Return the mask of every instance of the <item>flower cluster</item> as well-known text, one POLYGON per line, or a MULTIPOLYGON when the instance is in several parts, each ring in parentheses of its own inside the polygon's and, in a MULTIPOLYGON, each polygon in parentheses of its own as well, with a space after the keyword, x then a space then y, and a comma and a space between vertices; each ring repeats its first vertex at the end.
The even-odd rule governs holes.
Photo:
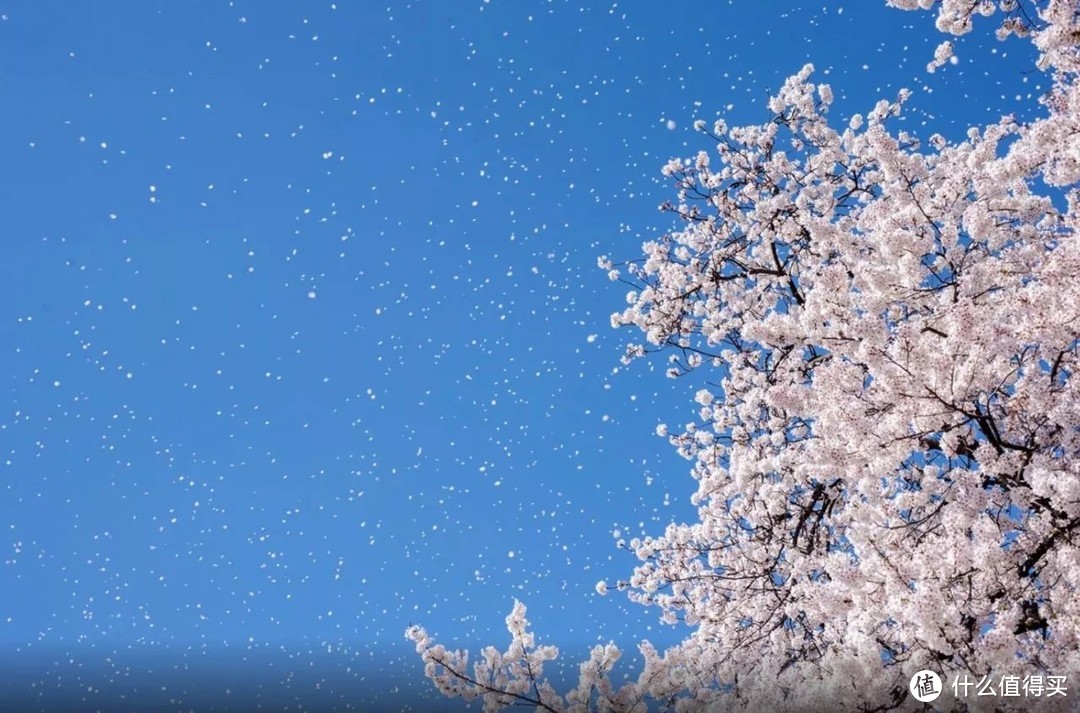
MULTIPOLYGON (((490 707, 523 702, 549 710, 639 711, 647 698, 687 711, 727 709, 905 708, 910 674, 928 668, 948 677, 1080 673, 1080 399, 1074 375, 1080 354, 1080 83, 1080 18, 1074 0, 886 0, 900 9, 936 9, 939 30, 956 36, 971 31, 975 16, 1000 15, 999 35, 1027 35, 1041 53, 1038 66, 1054 76, 1042 116, 1024 125, 1007 116, 953 144, 936 135, 925 142, 891 126, 910 95, 882 102, 838 131, 827 123, 831 89, 814 83, 810 65, 788 80, 769 105, 775 119, 759 126, 695 125, 715 142, 716 152, 669 162, 662 170, 677 188, 677 199, 662 206, 680 222, 678 230, 644 244, 645 257, 620 273, 606 257, 600 266, 634 285, 612 323, 641 330, 646 340, 627 349, 627 362, 663 349, 675 355, 671 376, 685 377, 706 368, 719 386, 696 392, 699 420, 675 434, 658 427, 693 464, 699 519, 630 545, 640 562, 628 580, 616 584, 634 600, 693 628, 685 642, 662 654, 643 644, 644 668, 638 680, 615 691, 606 676, 619 651, 599 646, 581 668, 581 685, 563 699, 539 683, 540 666, 554 650, 534 647, 518 606, 508 622, 514 641, 506 654, 487 653, 472 675, 465 676, 466 654, 441 650, 416 630, 411 634, 439 687, 448 695, 483 696, 490 707)), ((947 62, 952 45, 944 44, 931 64, 947 62)))

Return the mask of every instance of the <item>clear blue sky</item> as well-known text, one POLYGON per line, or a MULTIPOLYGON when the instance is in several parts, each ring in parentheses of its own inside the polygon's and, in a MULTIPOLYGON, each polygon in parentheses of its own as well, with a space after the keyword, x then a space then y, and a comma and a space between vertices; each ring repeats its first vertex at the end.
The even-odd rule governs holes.
POLYGON ((656 207, 674 194, 658 174, 665 160, 711 147, 690 128, 695 118, 762 123, 768 94, 809 60, 835 89, 837 122, 906 86, 916 91, 905 123, 913 131, 961 136, 969 123, 1029 108, 1047 81, 1029 69, 1027 48, 972 37, 958 43, 959 63, 930 76, 923 70, 939 40, 928 15, 888 10, 880 0, 841 2, 592 3, 580 2, 65 2, 0 2, 0 241, 0 377, 0 701, 204 698, 221 706, 244 695, 310 707, 400 707, 434 695, 402 630, 420 622, 447 645, 506 644, 503 620, 515 596, 525 601, 541 641, 557 644, 573 668, 595 642, 682 639, 619 594, 598 598, 594 583, 628 575, 635 563, 613 536, 659 533, 670 520, 692 518, 690 469, 653 430, 694 419, 697 382, 667 380, 662 359, 620 369, 621 347, 639 335, 610 330, 625 291, 595 267, 598 254, 628 259, 672 223, 656 207))

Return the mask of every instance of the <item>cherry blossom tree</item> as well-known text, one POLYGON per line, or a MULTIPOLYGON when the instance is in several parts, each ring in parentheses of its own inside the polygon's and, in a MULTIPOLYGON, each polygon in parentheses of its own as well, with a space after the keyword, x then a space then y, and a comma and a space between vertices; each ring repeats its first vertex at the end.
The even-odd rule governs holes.
MULTIPOLYGON (((522 704, 551 711, 922 709, 908 691, 910 676, 923 669, 976 682, 1080 673, 1080 401, 1075 373, 1080 343, 1080 189, 1080 8, 1074 0, 886 0, 892 7, 937 11, 937 29, 954 36, 969 32, 977 15, 998 17, 998 35, 1027 37, 1039 50, 1038 68, 1053 79, 1038 117, 1023 124, 1010 117, 970 131, 960 143, 893 129, 908 92, 837 128, 829 125, 830 87, 813 83, 810 65, 788 80, 769 105, 774 120, 759 126, 698 125, 716 149, 665 165, 679 197, 662 207, 678 218, 678 229, 644 245, 644 259, 621 263, 600 259, 612 279, 631 283, 626 306, 611 322, 640 328, 645 340, 629 347, 625 361, 667 351, 671 377, 709 374, 718 384, 698 391, 699 420, 665 436, 692 463, 699 520, 628 544, 640 562, 627 581, 597 585, 601 594, 615 588, 693 633, 664 653, 641 643, 644 666, 637 679, 616 688, 609 673, 621 652, 613 645, 594 647, 574 690, 560 694, 544 679, 543 667, 558 651, 536 643, 519 602, 506 620, 512 641, 505 652, 489 647, 470 668, 467 653, 446 650, 418 626, 408 630, 432 680, 445 695, 482 700, 485 712, 522 704)), ((1070 706, 1070 697, 974 698, 962 701, 945 694, 934 705, 944 709, 1070 706)), ((952 44, 944 42, 929 67, 948 61, 952 44)))

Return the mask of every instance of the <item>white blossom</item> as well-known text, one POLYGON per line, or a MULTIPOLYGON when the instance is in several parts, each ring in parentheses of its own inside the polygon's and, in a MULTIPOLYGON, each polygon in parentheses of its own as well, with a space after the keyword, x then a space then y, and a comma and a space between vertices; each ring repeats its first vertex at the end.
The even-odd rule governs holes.
MULTIPOLYGON (((712 369, 695 396, 699 416, 676 433, 656 427, 692 465, 698 521, 670 524, 663 533, 630 542, 639 565, 617 588, 667 621, 689 627, 686 639, 663 653, 642 642, 643 669, 637 679, 615 689, 609 673, 620 653, 613 645, 593 647, 575 689, 560 697, 539 674, 556 650, 536 645, 518 602, 507 621, 512 643, 504 654, 490 648, 469 674, 467 654, 442 649, 420 628, 409 629, 429 676, 446 695, 483 698, 486 711, 522 703, 552 711, 644 711, 646 699, 674 711, 922 709, 906 692, 912 673, 931 668, 947 681, 959 676, 1080 675, 1080 393, 1075 378, 1080 348, 1080 17, 1074 0, 886 0, 895 8, 935 11, 939 30, 955 37, 973 31, 979 17, 997 16, 999 36, 1028 36, 1052 85, 1039 110, 1023 123, 1007 115, 953 143, 937 134, 926 142, 893 126, 911 93, 880 102, 838 132, 825 120, 832 89, 811 83, 811 65, 787 80, 769 105, 773 120, 753 126, 714 125, 715 154, 665 164, 679 198, 666 206, 680 229, 643 245, 644 258, 625 270, 635 286, 611 324, 639 329, 648 344, 627 347, 626 363, 665 348, 674 356, 667 374, 690 379, 712 369)), ((973 703, 999 710, 1054 709, 1055 699, 1001 698, 973 703)), ((943 43, 931 66, 948 62, 953 46, 943 43)))

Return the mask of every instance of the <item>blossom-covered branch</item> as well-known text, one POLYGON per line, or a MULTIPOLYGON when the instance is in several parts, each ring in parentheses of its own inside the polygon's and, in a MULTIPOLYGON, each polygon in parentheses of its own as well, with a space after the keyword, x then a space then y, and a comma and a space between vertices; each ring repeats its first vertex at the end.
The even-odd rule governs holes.
MULTIPOLYGON (((743 127, 697 124, 716 148, 664 166, 678 197, 662 207, 676 218, 678 228, 644 245, 644 258, 621 263, 599 259, 610 278, 630 283, 626 308, 612 316, 612 325, 637 327, 645 340, 626 349, 626 362, 663 350, 672 351, 671 376, 691 377, 706 368, 717 385, 698 391, 698 420, 675 432, 659 429, 693 465, 698 520, 628 544, 641 562, 628 579, 614 584, 639 604, 658 607, 662 620, 691 625, 692 635, 662 655, 645 646, 645 670, 637 682, 613 692, 605 676, 618 651, 595 649, 576 692, 562 699, 537 678, 552 649, 531 649, 531 636, 515 632, 511 652, 466 678, 464 654, 448 654, 414 633, 435 682, 449 695, 482 696, 495 707, 525 700, 543 709, 638 711, 647 698, 677 710, 850 708, 887 711, 916 704, 906 695, 910 674, 922 669, 970 676, 1080 673, 1080 401, 1074 376, 1080 354, 1080 216, 1080 11, 1073 0, 887 0, 904 9, 936 9, 939 29, 954 36, 970 32, 975 15, 999 16, 998 36, 1026 36, 1040 50, 1039 67, 1054 77, 1041 116, 1025 124, 1006 116, 954 143, 937 134, 924 138, 892 126, 911 96, 904 91, 837 129, 827 121, 833 93, 806 65, 770 102, 771 122, 743 127), (528 661, 492 679, 490 670, 521 656, 528 661)), ((945 47, 932 64, 948 60, 945 47)))

